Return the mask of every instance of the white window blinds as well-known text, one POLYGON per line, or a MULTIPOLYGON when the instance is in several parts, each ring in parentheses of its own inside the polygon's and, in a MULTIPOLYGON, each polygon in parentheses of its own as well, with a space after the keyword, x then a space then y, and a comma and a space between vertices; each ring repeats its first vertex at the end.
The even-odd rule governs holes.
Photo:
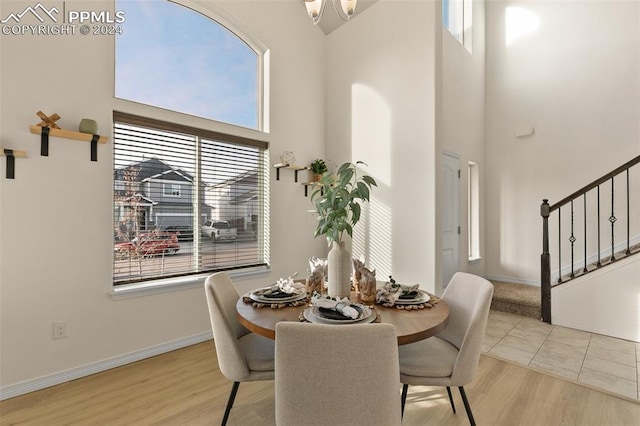
POLYGON ((266 236, 268 205, 265 172, 267 142, 214 132, 118 112, 114 112, 114 285, 192 274, 265 265, 268 261, 268 240, 266 236))

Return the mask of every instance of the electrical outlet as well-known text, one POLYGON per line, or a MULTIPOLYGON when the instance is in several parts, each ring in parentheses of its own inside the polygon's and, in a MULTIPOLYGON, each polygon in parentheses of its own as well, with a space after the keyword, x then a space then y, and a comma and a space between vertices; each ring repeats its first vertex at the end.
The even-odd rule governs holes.
POLYGON ((66 338, 67 336, 67 323, 65 322, 56 322, 58 323, 53 323, 53 339, 59 339, 66 338))

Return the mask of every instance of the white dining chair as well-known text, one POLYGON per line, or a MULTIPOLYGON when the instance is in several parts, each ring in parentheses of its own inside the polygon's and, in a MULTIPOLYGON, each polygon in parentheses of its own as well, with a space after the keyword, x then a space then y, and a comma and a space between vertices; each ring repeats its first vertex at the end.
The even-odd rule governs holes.
POLYGON ((466 273, 458 272, 451 279, 441 298, 449 305, 449 321, 445 329, 436 336, 415 343, 399 346, 400 379, 403 384, 402 397, 402 410, 404 411, 408 385, 445 386, 454 414, 455 408, 450 387, 458 386, 471 426, 476 424, 463 386, 472 382, 479 361, 481 345, 485 330, 493 292, 493 285, 488 281, 480 277, 466 273))
POLYGON ((389 426, 401 424, 400 390, 397 339, 394 326, 386 324, 329 325, 291 322, 281 322, 276 325, 276 372, 275 376, 276 424, 280 426, 349 425, 382 425, 389 426))
POLYGON ((221 425, 226 425, 240 382, 244 382, 264 380, 273 380, 275 376, 274 369, 274 354, 275 346, 273 340, 252 333, 240 324, 237 318, 236 304, 239 298, 237 291, 228 275, 223 272, 210 275, 205 282, 205 291, 211 322, 219 367, 222 373, 227 379, 232 380, 233 384, 221 425))

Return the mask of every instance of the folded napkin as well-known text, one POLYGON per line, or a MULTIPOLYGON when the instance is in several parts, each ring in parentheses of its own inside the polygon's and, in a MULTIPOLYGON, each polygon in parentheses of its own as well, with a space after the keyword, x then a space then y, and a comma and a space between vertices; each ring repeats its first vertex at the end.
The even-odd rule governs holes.
POLYGON ((254 293, 260 296, 271 298, 282 298, 290 296, 296 294, 300 294, 305 291, 305 285, 302 283, 297 283, 293 281, 291 277, 285 279, 279 279, 275 285, 259 290, 255 291, 254 293))
POLYGON ((376 296, 376 302, 383 304, 393 305, 397 301, 402 298, 405 299, 409 299, 418 295, 419 284, 409 286, 395 283, 395 280, 390 282, 386 282, 383 287, 378 290, 376 296))
POLYGON ((276 288, 280 291, 284 293, 290 294, 299 293, 305 290, 305 286, 304 283, 294 282, 291 276, 286 279, 282 278, 277 281, 276 288))
POLYGON ((340 300, 336 300, 325 298, 317 295, 312 298, 312 303, 319 308, 328 309, 336 311, 340 313, 344 316, 356 320, 360 314, 358 310, 350 306, 350 301, 346 298, 340 300))

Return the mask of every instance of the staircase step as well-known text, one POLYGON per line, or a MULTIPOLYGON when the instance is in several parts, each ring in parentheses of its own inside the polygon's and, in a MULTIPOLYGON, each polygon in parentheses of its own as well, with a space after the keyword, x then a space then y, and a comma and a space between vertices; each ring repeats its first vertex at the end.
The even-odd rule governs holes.
POLYGON ((498 311, 539 319, 541 314, 540 287, 530 285, 493 281, 494 289, 494 293, 491 305, 491 309, 498 311))

